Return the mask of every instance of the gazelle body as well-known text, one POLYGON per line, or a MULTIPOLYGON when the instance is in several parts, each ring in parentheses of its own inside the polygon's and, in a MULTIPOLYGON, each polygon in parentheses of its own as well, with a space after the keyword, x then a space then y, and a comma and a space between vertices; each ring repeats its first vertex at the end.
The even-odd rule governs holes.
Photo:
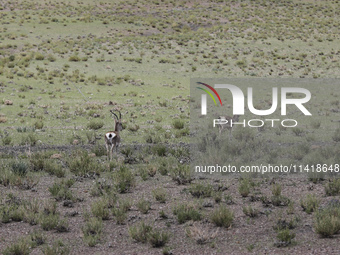
POLYGON ((107 151, 107 156, 108 160, 112 160, 113 156, 113 149, 115 148, 117 154, 119 143, 120 145, 120 131, 122 131, 121 114, 119 111, 119 117, 111 110, 110 112, 113 114, 116 119, 115 120, 115 127, 114 131, 110 131, 105 134, 105 143, 107 151))
POLYGON ((229 139, 231 139, 232 133, 233 123, 238 121, 239 119, 239 115, 234 115, 233 117, 227 116, 219 116, 218 120, 219 119, 223 120, 227 123, 223 124, 218 124, 219 126, 219 134, 220 136, 222 132, 225 128, 229 130, 229 139))

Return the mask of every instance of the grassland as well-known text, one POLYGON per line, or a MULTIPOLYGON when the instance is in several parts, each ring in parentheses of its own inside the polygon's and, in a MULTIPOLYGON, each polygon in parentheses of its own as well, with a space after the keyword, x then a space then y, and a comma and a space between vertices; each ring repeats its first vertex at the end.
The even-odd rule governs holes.
MULTIPOLYGON (((340 78, 339 1, 173 1, 169 0, 135 1, 7 1, 0 1, 0 250, 4 254, 260 254, 268 253, 339 254, 340 212, 340 185, 338 175, 270 176, 260 177, 236 175, 230 178, 196 178, 189 169, 190 155, 189 145, 194 131, 190 127, 190 102, 197 108, 190 95, 190 78, 299 78, 311 81, 310 89, 317 95, 311 106, 314 120, 301 118, 301 126, 294 130, 279 128, 247 131, 245 136, 240 129, 234 131, 234 139, 229 143, 226 135, 217 147, 208 148, 209 158, 218 161, 226 158, 214 158, 217 148, 232 155, 230 159, 237 164, 260 162, 310 163, 318 161, 340 163, 339 93, 336 87, 319 85, 317 80, 340 78), (110 109, 120 110, 123 116, 122 145, 113 162, 107 162, 103 134, 114 127, 110 109), (252 155, 255 147, 261 153, 252 155)), ((270 106, 270 93, 261 88, 266 98, 257 103, 260 108, 270 106)), ((299 113, 293 112, 294 117, 300 118, 299 113)))

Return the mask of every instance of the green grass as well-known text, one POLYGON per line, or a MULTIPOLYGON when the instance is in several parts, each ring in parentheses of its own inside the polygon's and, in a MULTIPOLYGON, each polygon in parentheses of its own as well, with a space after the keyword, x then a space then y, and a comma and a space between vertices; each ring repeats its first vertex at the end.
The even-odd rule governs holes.
MULTIPOLYGON (((5 57, 0 63, 0 74, 4 82, 13 81, 2 95, 6 99, 10 99, 15 103, 11 106, 2 105, 2 112, 7 119, 0 127, 13 126, 41 127, 42 122, 45 132, 39 133, 39 141, 50 144, 65 144, 68 138, 76 131, 77 135, 84 137, 90 122, 105 123, 100 130, 112 129, 108 104, 113 95, 120 108, 127 99, 131 100, 123 107, 138 117, 134 120, 123 114, 123 118, 130 127, 140 127, 137 131, 124 130, 126 142, 139 141, 148 120, 161 119, 160 126, 171 126, 170 131, 174 128, 182 128, 181 120, 176 119, 180 108, 184 109, 183 115, 188 117, 187 102, 183 100, 189 93, 188 83, 190 77, 196 76, 205 77, 248 77, 254 76, 313 77, 337 77, 337 64, 331 57, 338 51, 339 40, 332 31, 336 28, 336 23, 323 24, 323 20, 333 12, 333 4, 327 1, 323 6, 324 10, 319 8, 317 3, 297 3, 299 18, 308 20, 311 10, 315 11, 313 15, 320 26, 314 27, 309 23, 302 25, 291 12, 285 10, 283 15, 291 21, 291 29, 286 28, 274 12, 275 8, 280 8, 280 3, 274 3, 275 7, 268 9, 255 0, 245 9, 240 6, 226 7, 217 2, 207 3, 212 8, 204 21, 194 17, 200 17, 200 8, 190 8, 187 13, 180 12, 176 14, 176 23, 166 11, 162 19, 168 28, 157 23, 158 17, 151 17, 145 9, 141 10, 130 3, 131 8, 123 8, 124 2, 111 2, 106 4, 107 15, 77 15, 71 17, 64 12, 65 4, 53 5, 54 12, 42 13, 37 9, 31 9, 27 15, 20 7, 16 12, 16 18, 4 17, 1 53, 5 57), (252 28, 253 32, 245 33, 220 32, 228 28, 228 22, 215 26, 208 26, 215 18, 217 22, 226 19, 233 23, 240 18, 244 21, 236 26, 252 28), (98 104, 102 107, 96 113, 100 114, 99 120, 92 120, 88 106, 92 104, 98 104), (96 46, 89 34, 93 35, 100 42, 103 35, 110 43, 96 46), (22 89, 10 96, 11 88, 20 88, 25 76, 25 86, 33 89, 22 89), (129 9, 129 15, 118 15, 121 6, 124 12, 129 9), (139 34, 152 32, 152 36, 146 37, 139 34), (306 63, 315 63, 313 68, 306 67, 306 63), (31 102, 35 102, 33 109, 27 110, 31 102), (75 56, 80 61, 74 62, 69 59, 75 56), (137 114, 143 111, 150 112, 142 116, 137 114), (81 33, 86 26, 87 36, 81 33), (197 26, 198 30, 191 30, 190 26, 197 26), (132 90, 137 96, 128 96, 132 90), (78 89, 86 96, 87 103, 78 89), (221 47, 227 41, 229 47, 221 47), (74 46, 75 51, 71 51, 69 45, 74 46), (117 33, 109 31, 114 27, 117 33), (258 50, 266 46, 266 51, 258 50), (214 35, 214 40, 210 41, 211 35, 214 35), (162 52, 162 58, 156 57, 162 52), (309 33, 309 28, 316 33, 309 33), (183 28, 177 25, 184 24, 183 28)), ((70 5, 81 13, 92 10, 100 14, 103 9, 86 0, 82 5, 71 0, 70 5)), ((146 3, 151 8, 173 8, 177 4, 168 1, 158 4, 151 2, 146 3)), ((13 144, 20 144, 22 134, 13 138, 13 144)), ((185 137, 177 136, 170 142, 186 141, 185 137)), ((38 4, 42 10, 50 8, 54 1, 45 5, 38 4)), ((285 3, 287 8, 296 7, 293 2, 285 3)), ((16 134, 15 130, 10 130, 11 135, 16 134)), ((318 124, 312 124, 318 129, 318 124)))

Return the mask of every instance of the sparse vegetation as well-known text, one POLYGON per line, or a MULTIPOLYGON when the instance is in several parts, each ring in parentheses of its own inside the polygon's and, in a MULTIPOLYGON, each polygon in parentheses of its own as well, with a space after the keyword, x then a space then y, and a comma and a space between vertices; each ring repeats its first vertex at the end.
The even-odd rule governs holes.
POLYGON ((147 214, 151 207, 151 202, 143 198, 139 200, 137 204, 137 206, 138 210, 144 214, 147 214))
POLYGON ((162 188, 157 188, 152 191, 153 195, 156 200, 157 201, 161 203, 165 203, 166 201, 167 195, 166 191, 162 188))
POLYGON ((84 241, 91 247, 95 246, 100 240, 103 229, 103 225, 102 220, 95 217, 93 217, 89 219, 82 228, 82 231, 84 235, 84 241))
POLYGON ((320 209, 320 210, 316 212, 314 219, 314 226, 315 230, 320 236, 325 237, 331 237, 336 234, 340 232, 340 207, 338 202, 337 202, 329 204, 326 208, 320 209))
POLYGON ((276 244, 277 247, 282 247, 290 245, 295 237, 296 236, 294 232, 293 234, 289 229, 278 230, 277 236, 278 242, 276 244))
POLYGON ((216 226, 221 227, 229 228, 232 224, 234 217, 234 216, 233 212, 228 209, 225 205, 221 205, 211 213, 211 220, 216 226))
POLYGON ((131 238, 138 242, 145 243, 147 242, 148 236, 151 232, 153 228, 152 226, 147 224, 144 221, 140 222, 140 223, 130 227, 129 230, 129 234, 131 238))
POLYGON ((213 193, 213 187, 211 185, 197 184, 192 184, 189 189, 189 191, 193 196, 198 198, 211 197, 213 193))
POLYGON ((179 224, 182 224, 190 220, 197 221, 201 220, 201 213, 194 207, 196 206, 185 204, 179 204, 181 205, 177 205, 175 209, 173 211, 174 215, 176 215, 177 219, 179 224))
MULTIPOLYGON (((98 254, 147 252, 168 254, 187 253, 282 253, 331 253, 339 249, 339 205, 340 183, 339 179, 340 137, 339 118, 340 96, 338 89, 339 68, 338 1, 259 1, 194 1, 58 1, 2 1, 0 5, 0 163, 0 254, 45 254, 49 255, 83 253, 98 254), (216 87, 217 93, 202 84, 188 85, 196 82, 195 76, 214 88, 215 81, 204 79, 221 77, 223 82, 239 85, 245 97, 244 114, 229 136, 228 132, 219 133, 210 120, 221 115, 232 116, 234 108, 232 95, 216 87), (296 105, 288 103, 285 117, 281 103, 285 94, 279 89, 294 85, 310 90, 312 98, 303 105, 313 116, 305 116, 296 105), (121 143, 113 159, 108 163, 103 134, 114 129, 114 117, 109 110, 119 110, 122 115, 121 143), (195 173, 194 164, 201 166, 249 167, 247 173, 195 173), (252 116, 247 100, 252 97, 255 110, 267 110, 275 105, 273 91, 266 81, 272 81, 278 89, 278 108, 269 116, 252 116), (259 173, 269 167, 289 167, 289 172, 259 173), (201 115, 201 97, 207 95, 207 116, 201 115), (253 87, 253 96, 246 88, 253 87), (263 120, 264 126, 255 127, 263 120), (288 126, 296 121, 296 127, 288 126)), ((303 99, 303 93, 287 92, 287 99, 303 99)))
POLYGON ((5 249, 3 250, 3 254, 6 255, 11 255, 15 254, 16 255, 26 255, 30 254, 30 243, 28 239, 26 238, 22 238, 10 245, 5 249))
POLYGON ((309 214, 317 210, 319 206, 320 202, 318 198, 314 195, 308 194, 306 198, 303 200, 301 200, 301 206, 305 212, 309 214))
POLYGON ((242 197, 247 197, 249 195, 250 191, 250 183, 248 179, 244 179, 240 181, 239 188, 238 187, 239 193, 240 193, 242 197))
POLYGON ((119 170, 114 173, 114 181, 116 188, 116 190, 120 193, 124 193, 130 191, 135 185, 135 179, 130 169, 125 166, 121 166, 119 170))
POLYGON ((335 196, 340 194, 340 178, 336 178, 334 179, 330 182, 325 185, 325 189, 326 195, 331 196, 335 196))

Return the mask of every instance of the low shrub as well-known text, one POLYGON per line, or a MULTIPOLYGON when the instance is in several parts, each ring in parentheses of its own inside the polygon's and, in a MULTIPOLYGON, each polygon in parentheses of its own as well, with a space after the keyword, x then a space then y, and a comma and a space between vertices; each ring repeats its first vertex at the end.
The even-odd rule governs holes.
POLYGON ((190 220, 197 221, 201 220, 201 214, 193 205, 187 204, 180 204, 173 210, 174 216, 175 214, 180 225, 190 220))
POLYGON ((213 211, 213 212, 211 216, 211 220, 216 226, 221 227, 229 228, 233 222, 234 216, 233 212, 228 209, 225 205, 222 205, 213 211))

